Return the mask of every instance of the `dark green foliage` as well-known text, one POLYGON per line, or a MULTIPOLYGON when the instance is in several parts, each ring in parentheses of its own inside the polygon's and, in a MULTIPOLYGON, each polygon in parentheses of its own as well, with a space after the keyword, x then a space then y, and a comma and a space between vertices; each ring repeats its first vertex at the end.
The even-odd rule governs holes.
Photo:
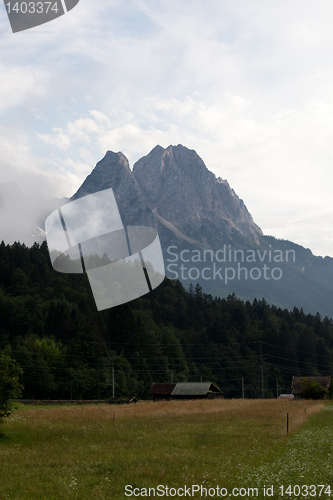
POLYGON ((2 423, 4 418, 8 417, 12 411, 12 406, 11 399, 20 397, 23 387, 19 382, 19 378, 22 373, 22 371, 18 364, 14 361, 8 356, 3 353, 0 353, 0 423, 2 423))
POLYGON ((322 399, 326 397, 328 393, 328 389, 324 388, 320 383, 314 380, 304 377, 301 383, 302 395, 304 398, 309 399, 322 399))
POLYGON ((219 385, 227 397, 241 397, 243 378, 246 397, 261 397, 261 373, 263 377, 265 397, 276 397, 276 386, 282 392, 289 392, 292 376, 331 375, 333 367, 333 323, 331 319, 305 314, 302 309, 294 308, 291 312, 268 304, 264 298, 245 303, 231 293, 225 300, 205 294, 200 285, 192 286, 188 293, 179 282, 167 279, 151 293, 132 302, 101 312, 97 311, 86 275, 62 274, 51 269, 46 243, 28 248, 17 243, 11 246, 1 243, 0 248, 0 348, 17 361, 24 371, 19 380, 24 386, 23 397, 41 399, 51 398, 96 399, 112 397, 112 366, 115 371, 115 397, 135 396, 139 398, 146 398, 152 382, 211 380, 219 385))

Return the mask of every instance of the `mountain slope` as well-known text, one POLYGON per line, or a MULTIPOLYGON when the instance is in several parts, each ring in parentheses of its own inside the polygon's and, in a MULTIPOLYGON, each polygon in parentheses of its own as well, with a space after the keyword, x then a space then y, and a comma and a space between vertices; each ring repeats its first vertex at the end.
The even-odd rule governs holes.
POLYGON ((136 162, 133 168, 133 173, 146 198, 147 202, 154 213, 175 226, 179 230, 190 237, 199 232, 199 243, 208 248, 216 243, 216 235, 219 239, 226 236, 231 236, 234 231, 255 242, 259 242, 258 237, 263 231, 256 225, 244 204, 230 187, 227 181, 217 178, 207 168, 196 152, 181 145, 169 147, 165 149, 157 145, 149 154, 136 162))

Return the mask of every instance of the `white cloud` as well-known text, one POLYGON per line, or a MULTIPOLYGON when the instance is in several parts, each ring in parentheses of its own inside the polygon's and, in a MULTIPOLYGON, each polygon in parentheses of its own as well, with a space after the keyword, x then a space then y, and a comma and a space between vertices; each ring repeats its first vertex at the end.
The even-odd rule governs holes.
POLYGON ((323 0, 319 5, 301 0, 272 2, 240 0, 233 2, 190 0, 130 0, 125 4, 119 0, 101 0, 93 6, 81 0, 75 10, 44 27, 57 33, 39 34, 41 28, 34 29, 35 36, 20 34, 4 37, 1 56, 0 109, 3 114, 2 127, 16 132, 16 142, 6 135, 1 140, 6 152, 2 158, 0 181, 17 174, 28 185, 28 174, 39 177, 42 186, 64 183, 56 189, 70 196, 107 149, 122 150, 132 163, 159 143, 163 146, 180 143, 197 151, 212 171, 228 181, 248 207, 259 226, 276 230, 276 235, 300 241, 308 237, 309 247, 327 249, 315 226, 328 235, 331 226, 330 205, 332 177, 333 73, 331 58, 333 43, 331 24, 333 3, 323 0))
POLYGON ((0 183, 13 181, 17 183, 21 189, 22 193, 27 196, 44 196, 45 198, 70 196, 77 190, 78 184, 78 178, 69 170, 68 165, 64 166, 54 158, 50 159, 36 155, 31 149, 29 145, 29 137, 20 129, 6 128, 0 127, 0 149, 1 153, 0 164, 0 183))
POLYGON ((42 133, 37 134, 37 136, 40 140, 49 145, 53 145, 62 150, 65 151, 71 146, 71 141, 69 136, 63 133, 63 130, 60 128, 52 128, 56 135, 44 134, 40 134, 42 133))
POLYGON ((68 123, 68 133, 70 137, 77 141, 84 142, 89 142, 90 138, 89 134, 97 133, 102 129, 96 122, 89 118, 85 119, 79 119, 73 122, 68 123))
POLYGON ((88 173, 90 173, 92 168, 100 159, 100 158, 94 156, 90 150, 84 148, 80 148, 79 151, 80 159, 81 157, 84 162, 84 167, 86 172, 88 168, 88 173))
POLYGON ((328 255, 332 256, 333 252, 333 210, 322 211, 313 209, 307 211, 298 217, 293 217, 285 219, 283 227, 279 226, 267 227, 263 228, 266 234, 273 235, 278 238, 288 239, 295 242, 295 235, 297 235, 297 243, 311 250, 315 255, 320 255, 324 256, 328 255))
POLYGON ((110 126, 110 123, 108 118, 106 114, 96 110, 90 110, 89 113, 94 117, 97 122, 105 122, 106 125, 110 126))
POLYGON ((41 96, 46 94, 48 85, 48 81, 47 72, 36 68, 32 65, 24 66, 9 64, 0 64, 0 113, 6 109, 25 103, 30 98, 36 96, 41 96))
POLYGON ((132 124, 125 124, 124 126, 116 128, 106 132, 99 138, 99 142, 102 149, 105 150, 111 149, 115 151, 127 151, 128 160, 134 161, 140 157, 145 155, 158 144, 165 146, 169 145, 170 135, 176 137, 177 133, 176 127, 173 126, 174 130, 169 130, 165 132, 159 129, 151 128, 147 130, 132 124))

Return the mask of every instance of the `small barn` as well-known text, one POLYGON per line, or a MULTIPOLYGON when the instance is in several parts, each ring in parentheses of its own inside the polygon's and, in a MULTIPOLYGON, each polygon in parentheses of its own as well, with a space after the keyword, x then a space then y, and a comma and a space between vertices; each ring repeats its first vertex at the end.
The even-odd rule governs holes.
POLYGON ((331 383, 331 376, 317 376, 301 377, 297 377, 293 376, 291 386, 292 391, 291 392, 295 397, 295 399, 300 399, 305 397, 304 390, 305 384, 308 382, 315 382, 321 385, 327 392, 330 387, 331 383))
POLYGON ((155 401, 166 400, 171 400, 171 395, 176 385, 176 383, 153 383, 149 392, 149 394, 153 396, 153 400, 155 401))
POLYGON ((170 384, 153 383, 149 392, 149 394, 153 396, 153 401, 166 400, 189 399, 224 399, 224 394, 213 382, 180 382, 182 383, 170 384))

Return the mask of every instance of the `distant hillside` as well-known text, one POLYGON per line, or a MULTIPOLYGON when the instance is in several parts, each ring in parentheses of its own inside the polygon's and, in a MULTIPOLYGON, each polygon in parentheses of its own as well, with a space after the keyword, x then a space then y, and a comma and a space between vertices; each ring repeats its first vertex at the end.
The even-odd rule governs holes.
POLYGON ((146 399, 152 382, 185 381, 212 381, 220 387, 227 397, 241 397, 242 377, 245 385, 245 397, 276 397, 277 385, 280 392, 289 392, 292 376, 331 375, 333 370, 333 321, 316 315, 307 315, 301 309, 285 310, 269 305, 264 299, 245 303, 232 295, 225 299, 216 298, 204 293, 199 284, 187 292, 179 281, 165 279, 162 284, 150 293, 129 303, 100 312, 97 311, 86 275, 57 273, 51 267, 46 242, 29 248, 19 244, 9 245, 0 244, 0 349, 17 361, 23 369, 22 383, 25 388, 22 397, 40 399, 68 399, 71 394, 74 399, 98 399, 111 397, 112 391, 109 383, 114 365, 116 396, 135 396, 146 399))

